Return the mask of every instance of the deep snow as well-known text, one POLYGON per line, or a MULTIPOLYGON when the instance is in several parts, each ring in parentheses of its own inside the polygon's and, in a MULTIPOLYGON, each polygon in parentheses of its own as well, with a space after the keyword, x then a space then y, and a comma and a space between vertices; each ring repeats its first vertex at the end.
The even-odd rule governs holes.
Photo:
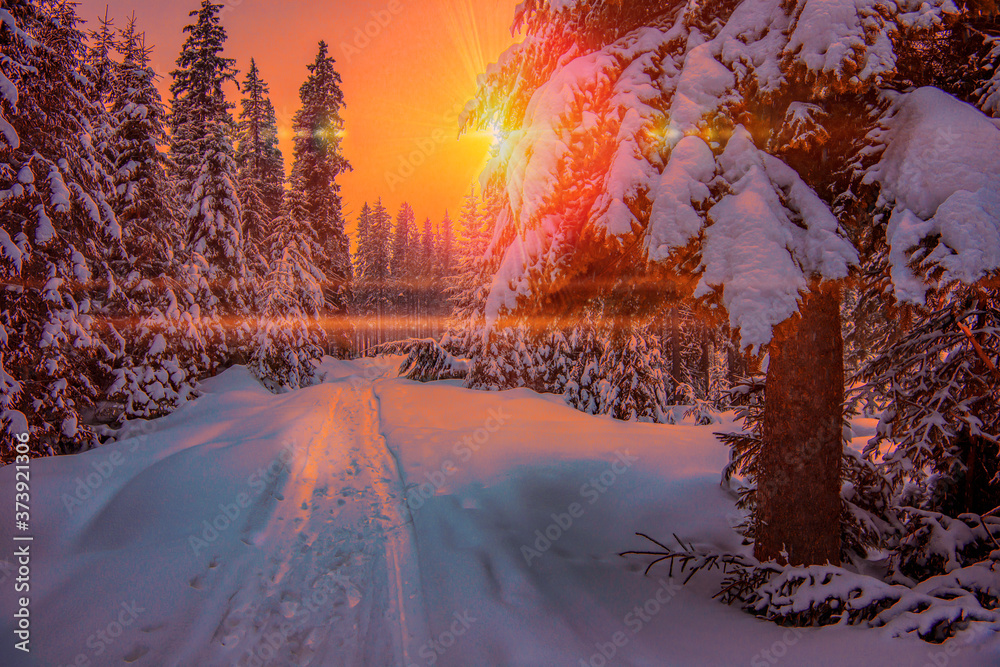
MULTIPOLYGON (((268 394, 243 368, 233 368, 205 385, 206 395, 163 420, 130 425, 131 437, 77 456, 32 462, 31 655, 14 651, 11 549, 12 503, 1 503, 4 532, 1 665, 328 665, 413 666, 748 665, 994 665, 1000 663, 998 636, 972 632, 941 647, 857 626, 788 631, 712 600, 719 574, 699 575, 683 588, 660 568, 643 577, 644 561, 620 559, 618 551, 648 546, 633 534, 640 531, 733 549, 745 548, 731 526, 739 518, 732 499, 718 484, 728 454, 711 432, 733 426, 656 425, 624 423, 577 413, 557 398, 520 390, 498 393, 469 391, 450 381, 424 385, 392 378, 397 360, 344 362, 325 360, 326 384, 280 396, 268 394)), ((0 498, 13 498, 14 473, 11 467, 0 470, 0 498)))

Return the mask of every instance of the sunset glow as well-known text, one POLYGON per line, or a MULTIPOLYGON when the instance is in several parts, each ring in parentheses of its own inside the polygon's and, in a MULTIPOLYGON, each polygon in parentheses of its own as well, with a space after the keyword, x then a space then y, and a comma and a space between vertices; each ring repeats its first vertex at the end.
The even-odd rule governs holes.
MULTIPOLYGON (((241 81, 254 57, 269 88, 276 112, 282 151, 290 168, 293 136, 292 120, 299 106, 299 90, 320 39, 327 41, 342 78, 346 103, 343 147, 354 170, 341 178, 345 215, 350 230, 363 203, 381 197, 388 210, 395 212, 404 201, 410 203, 420 221, 429 216, 437 223, 447 210, 457 211, 470 185, 477 179, 497 134, 489 132, 470 132, 459 137, 458 115, 476 90, 476 77, 515 40, 509 30, 517 0, 413 0, 324 2, 307 0, 290 5, 276 0, 231 0, 223 3, 222 22, 230 35, 225 54, 237 60, 241 81)), ((183 40, 182 28, 190 22, 187 13, 199 5, 194 1, 154 0, 144 3, 136 18, 153 46, 153 66, 164 78, 159 84, 166 102, 169 76, 183 40)), ((81 0, 78 11, 93 29, 106 6, 120 28, 136 6, 125 0, 81 0)), ((239 99, 235 87, 230 87, 230 100, 239 99)))
POLYGON ((1000 100, 1000 7, 996 2, 799 0, 0 0, 0 520, 8 547, 0 559, 0 667, 131 665, 135 667, 483 667, 1000 665, 1000 100))

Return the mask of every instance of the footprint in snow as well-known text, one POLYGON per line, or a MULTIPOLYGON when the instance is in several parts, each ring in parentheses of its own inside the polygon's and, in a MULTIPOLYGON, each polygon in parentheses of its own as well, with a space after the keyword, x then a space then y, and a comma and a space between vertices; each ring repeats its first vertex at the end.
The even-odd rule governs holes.
POLYGON ((150 649, 147 645, 140 644, 129 650, 123 657, 123 658, 126 663, 133 663, 148 653, 150 649))
POLYGON ((346 591, 349 607, 353 609, 355 607, 360 603, 362 599, 362 595, 360 590, 356 587, 350 584, 347 591, 346 591))
POLYGON ((295 616, 297 608, 299 607, 299 603, 294 601, 289 600, 281 603, 280 608, 280 613, 284 618, 289 619, 293 618, 295 616))

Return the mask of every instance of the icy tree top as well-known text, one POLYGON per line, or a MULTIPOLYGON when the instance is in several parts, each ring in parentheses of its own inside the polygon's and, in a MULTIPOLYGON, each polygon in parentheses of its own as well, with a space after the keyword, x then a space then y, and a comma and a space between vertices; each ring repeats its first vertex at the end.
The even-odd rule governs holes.
POLYGON ((934 27, 957 9, 951 0, 744 0, 733 7, 678 3, 530 0, 519 7, 518 22, 528 33, 481 80, 480 94, 466 110, 467 123, 502 125, 508 132, 484 178, 499 176, 505 181, 508 205, 498 221, 493 251, 504 255, 486 306, 489 322, 519 307, 531 294, 572 273, 575 265, 593 261, 594 247, 603 247, 607 260, 640 247, 649 261, 670 265, 682 251, 699 258, 695 295, 716 297, 741 333, 743 345, 757 347, 771 341, 773 327, 796 312, 800 295, 818 281, 842 279, 859 258, 839 220, 829 192, 817 194, 817 178, 802 175, 786 162, 788 154, 848 152, 869 145, 862 158, 882 157, 866 181, 881 188, 882 205, 894 205, 888 231, 896 290, 901 298, 922 299, 924 281, 908 266, 915 260, 940 267, 940 279, 971 282, 998 268, 997 126, 979 110, 933 88, 896 96, 882 112, 880 91, 896 70, 899 37, 934 27), (857 134, 855 145, 836 144, 831 116, 845 95, 857 98, 857 129, 871 124, 868 111, 883 113, 875 131, 857 134), (939 238, 936 249, 917 258, 912 249, 930 237, 939 238))

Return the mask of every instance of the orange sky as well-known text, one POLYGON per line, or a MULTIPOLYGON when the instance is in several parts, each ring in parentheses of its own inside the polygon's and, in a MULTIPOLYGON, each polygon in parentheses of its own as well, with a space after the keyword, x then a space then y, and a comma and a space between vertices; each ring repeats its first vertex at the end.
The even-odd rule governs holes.
MULTIPOLYGON (((491 138, 480 133, 457 138, 457 113, 474 92, 476 77, 514 41, 509 30, 517 0, 220 0, 225 6, 222 22, 230 35, 225 55, 236 59, 242 80, 253 56, 270 88, 282 135, 281 147, 289 164, 291 160, 291 120, 299 105, 298 89, 307 75, 306 65, 315 59, 319 39, 326 39, 342 76, 347 107, 344 151, 355 170, 341 179, 346 214, 351 229, 362 204, 380 196, 394 216, 403 201, 411 203, 419 220, 429 216, 437 223, 447 208, 455 218, 462 198, 483 167, 491 138)), ((186 14, 200 5, 200 0, 80 0, 78 11, 92 29, 107 5, 119 28, 134 9, 148 42, 157 46, 152 59, 156 71, 167 77, 162 86, 165 102, 169 76, 184 39, 181 29, 191 21, 186 14)))

